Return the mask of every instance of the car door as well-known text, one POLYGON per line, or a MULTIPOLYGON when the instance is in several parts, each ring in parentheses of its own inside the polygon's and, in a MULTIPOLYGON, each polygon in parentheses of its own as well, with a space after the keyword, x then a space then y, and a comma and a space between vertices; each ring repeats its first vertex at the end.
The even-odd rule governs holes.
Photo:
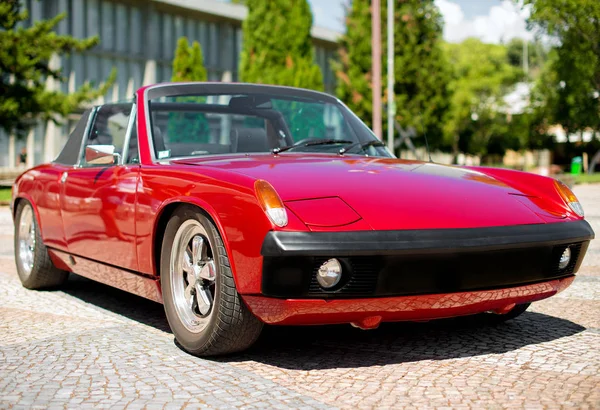
POLYGON ((108 104, 98 108, 95 112, 80 154, 79 166, 65 171, 62 175, 61 207, 66 241, 69 253, 104 263, 134 271, 138 269, 136 251, 135 211, 136 189, 140 166, 123 159, 131 156, 127 154, 132 129, 135 121, 135 104, 108 104))

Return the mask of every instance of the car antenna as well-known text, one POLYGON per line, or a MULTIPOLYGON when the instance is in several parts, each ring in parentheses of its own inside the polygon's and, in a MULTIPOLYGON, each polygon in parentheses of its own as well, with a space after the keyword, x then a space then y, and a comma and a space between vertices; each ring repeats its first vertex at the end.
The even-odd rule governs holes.
POLYGON ((428 155, 429 162, 433 162, 431 156, 431 154, 430 150, 426 133, 426 130, 423 124, 422 115, 422 111, 419 118, 424 135, 425 142, 426 146, 427 155, 428 155))

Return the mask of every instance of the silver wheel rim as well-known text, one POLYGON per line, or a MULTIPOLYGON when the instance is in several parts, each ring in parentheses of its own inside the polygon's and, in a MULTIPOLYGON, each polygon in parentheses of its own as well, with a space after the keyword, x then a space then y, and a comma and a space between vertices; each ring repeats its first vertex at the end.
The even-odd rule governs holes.
POLYGON ((213 259, 212 244, 204 227, 197 220, 187 220, 179 228, 175 236, 170 258, 170 281, 172 298, 176 312, 181 322, 187 330, 193 333, 201 333, 208 324, 213 313, 214 300, 216 293, 216 265, 213 259))
POLYGON ((23 271, 27 277, 29 276, 32 270, 34 262, 34 254, 36 242, 35 238, 36 236, 36 230, 33 213, 32 209, 30 205, 25 205, 22 210, 19 221, 18 236, 18 254, 23 271))

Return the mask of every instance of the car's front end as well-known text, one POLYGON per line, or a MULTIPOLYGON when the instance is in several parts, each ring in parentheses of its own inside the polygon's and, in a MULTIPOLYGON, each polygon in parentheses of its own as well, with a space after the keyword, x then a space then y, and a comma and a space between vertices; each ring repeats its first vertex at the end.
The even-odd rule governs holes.
MULTIPOLYGON (((411 177, 422 178, 423 185, 406 197, 381 194, 378 207, 372 207, 372 198, 378 188, 357 183, 370 177, 351 175, 348 181, 353 189, 336 189, 341 197, 298 198, 298 190, 283 189, 279 178, 271 178, 284 193, 284 199, 279 199, 274 187, 262 180, 256 183, 269 186, 269 200, 262 205, 275 227, 265 235, 261 250, 262 262, 261 295, 245 295, 244 299, 253 313, 268 324, 317 324, 350 323, 362 328, 375 328, 383 321, 427 320, 492 311, 500 315, 510 313, 515 307, 552 296, 569 286, 581 264, 594 232, 583 218, 583 209, 569 188, 549 178, 537 177, 536 193, 519 190, 478 170, 446 169, 439 175, 432 175, 427 169, 441 166, 420 163, 419 168, 411 168, 411 177), (435 185, 456 185, 447 193, 440 194, 435 185), (396 214, 385 208, 404 208, 405 213, 396 214), (294 221, 292 230, 287 224, 288 217, 294 221), (279 209, 274 214, 269 207, 279 209)), ((348 167, 378 173, 379 179, 389 183, 391 177, 406 181, 406 172, 389 167, 395 160, 372 161, 368 165, 348 167)), ((353 169, 341 171, 339 165, 329 173, 330 180, 353 169)), ((280 160, 281 170, 284 174, 286 160, 280 160)), ((253 175, 260 176, 261 172, 254 170, 253 175)))
POLYGON ((531 302, 552 296, 570 285, 582 261, 593 233, 588 223, 582 220, 566 223, 480 228, 391 231, 325 232, 269 232, 261 249, 263 257, 262 296, 250 296, 245 299, 252 311, 265 322, 282 324, 351 323, 363 328, 376 327, 381 321, 424 320, 492 311, 504 314, 516 305, 531 302))

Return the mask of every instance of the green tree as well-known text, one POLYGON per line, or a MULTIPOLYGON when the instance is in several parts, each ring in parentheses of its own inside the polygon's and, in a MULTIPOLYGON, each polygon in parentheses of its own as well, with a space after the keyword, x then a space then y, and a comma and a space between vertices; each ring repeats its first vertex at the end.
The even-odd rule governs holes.
MULTIPOLYGON (((547 58, 547 49, 540 40, 527 42, 527 58, 529 70, 529 78, 535 79, 539 76, 547 58)), ((508 61, 511 65, 517 68, 523 68, 523 61, 525 41, 519 38, 514 38, 506 44, 508 61)))
POLYGON ((192 65, 191 78, 195 81, 207 81, 208 78, 206 69, 204 65, 203 56, 202 50, 200 44, 195 40, 192 45, 191 54, 191 67, 192 65))
POLYGON ((58 35, 53 29, 67 15, 63 13, 49 20, 35 22, 27 28, 22 23, 28 19, 28 13, 18 0, 5 0, 0 3, 0 126, 8 133, 14 133, 19 137, 25 135, 28 130, 40 120, 59 123, 61 118, 72 112, 82 105, 106 94, 117 76, 114 70, 104 84, 97 89, 90 83, 86 83, 73 93, 69 94, 54 90, 47 90, 46 83, 50 79, 61 82, 65 81, 61 70, 52 67, 50 63, 52 56, 86 51, 98 44, 99 39, 95 37, 84 39, 75 39, 70 36, 58 35))
MULTIPOLYGON (((524 5, 531 6, 530 25, 536 27, 555 39, 555 46, 548 57, 548 62, 541 79, 537 83, 533 93, 537 103, 534 110, 539 120, 539 134, 544 135, 549 125, 560 124, 564 129, 567 135, 591 130, 597 138, 586 147, 590 154, 597 150, 600 127, 600 2, 593 0, 525 0, 524 5)), ((600 163, 600 150, 593 157, 589 172, 594 170, 594 164, 600 163)))
MULTIPOLYGON (((450 80, 449 66, 442 48, 442 18, 433 0, 396 0, 395 5, 394 37, 395 99, 397 110, 395 118, 403 127, 414 127, 418 130, 425 129, 433 147, 439 147, 442 143, 441 119, 448 108, 449 100, 448 84, 450 80)), ((347 31, 340 41, 339 62, 334 67, 338 80, 337 95, 366 122, 370 125, 373 111, 371 90, 372 86, 371 60, 371 23, 370 0, 354 0, 346 15, 347 31)), ((383 3, 382 14, 382 32, 387 33, 386 7, 383 3)), ((387 38, 384 34, 382 46, 383 53, 382 66, 385 67, 387 38)), ((384 112, 384 127, 386 122, 384 112)))
POLYGON ((535 92, 538 103, 537 110, 546 116, 545 124, 559 123, 568 134, 592 130, 597 136, 600 129, 600 3, 596 0, 527 0, 523 3, 532 7, 529 24, 538 28, 556 39, 556 46, 549 56, 548 65, 543 81, 538 81, 535 92))
POLYGON ((240 65, 240 76, 242 81, 247 82, 293 86, 319 90, 323 90, 323 82, 321 70, 314 60, 314 49, 310 32, 312 25, 312 14, 307 0, 247 0, 248 15, 243 24, 243 33, 244 39, 240 65))
POLYGON ((444 134, 447 142, 451 145, 455 156, 459 151, 482 155, 487 154, 490 145, 494 154, 502 154, 505 149, 521 147, 519 141, 505 139, 509 128, 506 116, 503 112, 503 97, 510 91, 512 86, 522 77, 522 71, 509 63, 506 46, 500 45, 486 44, 472 37, 459 44, 445 44, 454 74, 450 87, 452 93, 450 109, 443 121, 444 134))
POLYGON ((188 40, 186 37, 181 37, 178 41, 173 62, 173 72, 171 82, 207 81, 207 74, 206 69, 204 66, 202 50, 200 44, 195 40, 190 48, 188 40))
POLYGON ((187 37, 180 37, 178 40, 173 61, 173 67, 171 81, 174 82, 180 82, 191 81, 192 72, 191 55, 191 51, 187 37))
MULTIPOLYGON (((167 131, 168 141, 171 143, 206 143, 210 142, 210 129, 208 121, 204 113, 192 112, 183 112, 179 113, 171 113, 169 117, 167 131)), ((182 82, 207 81, 207 73, 204 66, 202 50, 200 44, 195 40, 190 48, 187 37, 182 37, 178 39, 173 64, 172 82, 182 82)), ((201 103, 205 102, 205 98, 199 97, 177 97, 177 102, 190 103, 201 103)))
MULTIPOLYGON (((321 69, 314 61, 314 48, 311 36, 312 14, 307 0, 247 0, 248 15, 243 24, 243 33, 244 39, 240 65, 240 77, 243 82, 272 84, 323 90, 323 81, 321 69)), ((325 135, 324 112, 322 106, 311 106, 309 110, 301 110, 302 103, 276 101, 276 108, 282 112, 295 141, 311 137, 320 137, 325 135), (310 122, 314 126, 306 127, 306 122, 310 122)))
POLYGON ((340 38, 338 54, 339 59, 331 62, 337 78, 336 95, 368 125, 372 127, 373 104, 372 97, 372 64, 371 51, 372 47, 371 40, 371 13, 369 0, 354 0, 346 11, 346 33, 340 38))

